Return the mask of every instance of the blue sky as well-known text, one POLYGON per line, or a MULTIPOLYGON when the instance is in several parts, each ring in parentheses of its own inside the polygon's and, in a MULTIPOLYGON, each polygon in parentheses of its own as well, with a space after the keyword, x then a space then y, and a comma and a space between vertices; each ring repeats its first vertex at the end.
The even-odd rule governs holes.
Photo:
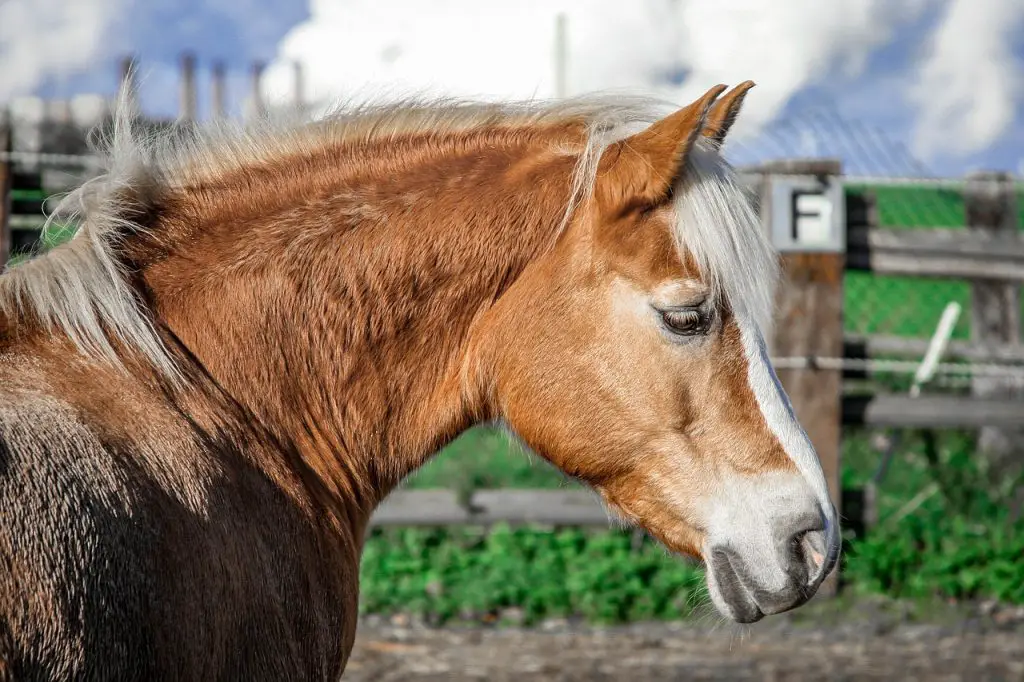
POLYGON ((24 94, 63 98, 84 92, 114 93, 118 57, 131 51, 139 56, 143 77, 141 98, 147 113, 173 116, 177 103, 178 59, 182 50, 193 50, 200 59, 200 113, 208 110, 208 67, 213 60, 225 60, 229 70, 229 102, 237 113, 246 94, 249 63, 257 59, 272 63, 267 87, 287 90, 289 59, 303 61, 312 93, 325 98, 416 89, 498 97, 551 94, 553 13, 560 10, 568 13, 570 89, 575 92, 610 87, 646 91, 682 104, 713 84, 753 77, 760 86, 751 93, 745 115, 748 128, 733 151, 738 161, 797 154, 840 155, 851 173, 956 175, 978 167, 1024 171, 1024 3, 1019 0, 842 0, 827 5, 817 0, 630 0, 162 0, 5 0, 0 11, 0 100, 24 94), (41 19, 73 3, 81 18, 41 19), (668 82, 663 75, 677 71, 687 75, 680 85, 668 82), (37 48, 45 40, 70 49, 37 48))
POLYGON ((65 97, 82 92, 115 92, 117 87, 117 62, 121 55, 132 53, 138 56, 141 76, 140 98, 147 113, 163 116, 174 116, 178 103, 179 58, 183 50, 193 51, 200 61, 200 114, 207 112, 209 65, 216 60, 224 61, 229 79, 229 103, 236 112, 247 89, 248 68, 254 60, 273 61, 278 45, 288 32, 309 17, 308 3, 304 0, 141 0, 124 3, 124 12, 109 24, 105 32, 101 52, 90 66, 75 73, 54 73, 41 80, 34 92, 43 97, 65 97))

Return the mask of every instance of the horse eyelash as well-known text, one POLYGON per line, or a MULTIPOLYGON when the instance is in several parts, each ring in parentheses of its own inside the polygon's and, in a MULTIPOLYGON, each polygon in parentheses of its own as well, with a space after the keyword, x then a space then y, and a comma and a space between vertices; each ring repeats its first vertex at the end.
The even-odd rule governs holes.
POLYGON ((710 327, 710 314, 697 309, 659 310, 663 322, 673 334, 688 336, 694 336, 705 333, 710 327), (680 315, 684 319, 674 321, 670 318, 680 315))

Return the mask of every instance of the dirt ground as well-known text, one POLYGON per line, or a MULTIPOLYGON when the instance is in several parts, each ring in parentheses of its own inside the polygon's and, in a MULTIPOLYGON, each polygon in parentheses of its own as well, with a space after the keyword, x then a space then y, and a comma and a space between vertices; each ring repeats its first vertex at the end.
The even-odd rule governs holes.
POLYGON ((347 682, 428 682, 474 680, 532 682, 539 681, 570 682, 619 680, 657 682, 672 680, 854 681, 865 680, 1001 682, 1024 680, 1024 609, 986 605, 942 608, 922 614, 905 605, 873 603, 830 605, 823 603, 806 606, 804 612, 778 616, 749 627, 729 626, 712 617, 686 623, 651 623, 604 629, 553 621, 534 628, 496 627, 456 627, 434 628, 413 624, 401 616, 388 620, 364 618, 345 678, 347 682))

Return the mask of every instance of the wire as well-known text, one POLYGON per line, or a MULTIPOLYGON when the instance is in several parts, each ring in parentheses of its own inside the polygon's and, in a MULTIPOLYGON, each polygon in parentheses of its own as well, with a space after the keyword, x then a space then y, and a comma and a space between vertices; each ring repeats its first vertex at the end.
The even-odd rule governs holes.
MULTIPOLYGON (((772 363, 776 369, 815 369, 837 371, 844 370, 915 375, 920 365, 920 361, 911 361, 815 356, 790 356, 773 358, 772 363)), ((1013 365, 986 363, 938 363, 935 367, 935 374, 982 376, 1024 380, 1024 365, 1013 365)))
POLYGON ((97 155, 58 154, 46 153, 11 151, 0 151, 0 162, 27 163, 39 163, 45 165, 74 165, 83 167, 100 166, 104 159, 97 155))

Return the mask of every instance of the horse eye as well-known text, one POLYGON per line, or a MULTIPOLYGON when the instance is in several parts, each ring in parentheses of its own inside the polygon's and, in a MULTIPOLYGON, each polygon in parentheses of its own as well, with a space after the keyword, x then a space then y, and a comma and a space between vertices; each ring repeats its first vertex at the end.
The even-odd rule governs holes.
POLYGON ((668 329, 674 333, 685 336, 693 336, 706 333, 709 327, 709 323, 707 315, 696 309, 675 309, 661 311, 662 320, 668 329))

